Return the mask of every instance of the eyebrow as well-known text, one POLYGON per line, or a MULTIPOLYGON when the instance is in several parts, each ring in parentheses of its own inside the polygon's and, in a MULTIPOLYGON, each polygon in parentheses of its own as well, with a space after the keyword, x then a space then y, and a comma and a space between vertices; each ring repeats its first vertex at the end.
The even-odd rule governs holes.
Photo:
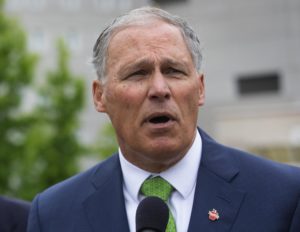
POLYGON ((167 58, 164 60, 162 67, 163 65, 163 67, 168 66, 177 67, 181 68, 186 69, 186 67, 189 65, 184 61, 178 61, 173 59, 167 58))
MULTIPOLYGON (((144 67, 148 67, 154 64, 154 61, 149 59, 150 58, 141 58, 134 62, 124 66, 123 68, 119 70, 118 74, 123 74, 129 72, 138 68, 144 67)), ((179 62, 176 60, 169 58, 163 58, 162 67, 170 66, 175 67, 177 67, 185 69, 188 65, 185 61, 181 61, 179 62)))
POLYGON ((153 63, 155 62, 147 58, 142 58, 140 59, 139 59, 131 63, 124 66, 122 70, 122 72, 125 72, 129 70, 135 69, 139 67, 143 67, 151 65, 155 64, 153 63))

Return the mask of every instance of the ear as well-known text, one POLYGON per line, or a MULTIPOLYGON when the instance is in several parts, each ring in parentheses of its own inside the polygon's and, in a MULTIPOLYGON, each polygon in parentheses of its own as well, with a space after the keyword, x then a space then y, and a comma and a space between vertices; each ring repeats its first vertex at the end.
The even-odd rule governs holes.
POLYGON ((205 101, 205 90, 204 75, 203 73, 200 73, 198 77, 199 85, 199 99, 198 104, 199 106, 203 106, 205 101))
POLYGON ((104 88, 103 83, 102 83, 98 80, 94 80, 92 84, 93 102, 94 100, 95 109, 99 112, 106 112, 105 102, 104 93, 104 88))

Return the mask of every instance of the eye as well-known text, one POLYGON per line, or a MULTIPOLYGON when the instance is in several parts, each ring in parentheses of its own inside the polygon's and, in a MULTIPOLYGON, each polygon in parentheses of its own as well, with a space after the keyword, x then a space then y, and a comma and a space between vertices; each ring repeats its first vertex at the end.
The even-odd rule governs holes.
POLYGON ((139 70, 137 71, 136 71, 129 75, 132 76, 145 75, 148 73, 144 70, 139 70))
POLYGON ((176 68, 170 67, 168 68, 164 71, 165 74, 170 75, 186 75, 184 74, 186 73, 181 70, 176 68))
POLYGON ((125 79, 129 79, 130 78, 135 79, 141 77, 145 77, 143 76, 147 75, 147 71, 142 69, 140 70, 139 70, 132 72, 125 77, 125 79))

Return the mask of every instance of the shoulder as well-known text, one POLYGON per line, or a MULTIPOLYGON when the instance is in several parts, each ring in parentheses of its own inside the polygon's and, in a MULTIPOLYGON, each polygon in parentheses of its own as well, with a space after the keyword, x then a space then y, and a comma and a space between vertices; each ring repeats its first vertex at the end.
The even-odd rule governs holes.
POLYGON ((30 207, 30 203, 29 202, 17 199, 0 196, 0 206, 1 211, 6 211, 7 213, 7 209, 9 211, 21 210, 22 211, 28 211, 30 207))
POLYGON ((203 142, 203 150, 205 163, 210 166, 210 169, 215 171, 216 173, 232 169, 236 170, 237 176, 236 181, 241 180, 245 183, 249 184, 251 183, 255 184, 262 183, 262 185, 266 185, 270 184, 279 188, 288 187, 298 191, 300 194, 300 168, 298 167, 272 161, 256 155, 237 149, 219 144, 211 138, 204 132, 200 131, 203 142))
POLYGON ((30 203, 28 202, 17 199, 9 198, 0 196, 0 231, 12 231, 14 227, 14 231, 25 231, 27 223, 27 220, 30 208, 30 203))
POLYGON ((110 178, 111 174, 116 168, 119 164, 117 153, 112 156, 103 162, 102 162, 83 172, 69 178, 65 180, 50 187, 38 195, 40 207, 57 206, 63 204, 67 207, 71 205, 74 201, 74 199, 81 199, 89 195, 97 186, 97 180, 104 183, 110 178))
POLYGON ((85 217, 84 212, 85 203, 99 190, 105 189, 103 186, 109 183, 115 183, 113 177, 118 171, 120 165, 119 162, 118 156, 117 154, 87 170, 61 182, 47 189, 36 196, 31 209, 29 221, 29 231, 40 231, 45 229, 45 231, 53 231, 53 228, 60 228, 61 231, 71 231, 73 225, 82 221, 78 218, 85 217))
POLYGON ((282 185, 286 184, 294 185, 294 187, 298 189, 300 194, 300 168, 292 165, 281 163, 264 158, 257 155, 231 148, 227 148, 228 152, 232 155, 237 162, 239 166, 240 170, 240 174, 244 176, 252 179, 254 178, 258 178, 264 181, 269 182, 274 181, 282 185))
POLYGON ((262 188, 266 188, 269 186, 273 186, 279 189, 288 188, 287 192, 290 191, 296 190, 300 196, 300 167, 292 166, 288 164, 280 163, 275 161, 269 160, 260 156, 236 149, 228 147, 224 148, 227 152, 228 156, 232 156, 232 157, 236 162, 240 171, 238 176, 242 179, 247 182, 256 183, 262 183, 262 188))

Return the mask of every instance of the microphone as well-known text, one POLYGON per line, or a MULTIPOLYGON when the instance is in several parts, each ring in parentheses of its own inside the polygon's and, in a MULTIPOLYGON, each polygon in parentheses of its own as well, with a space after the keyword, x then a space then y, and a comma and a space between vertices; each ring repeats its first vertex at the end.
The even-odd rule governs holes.
POLYGON ((157 197, 152 197, 152 196, 146 198, 142 200, 138 206, 136 213, 136 232, 165 232, 167 225, 169 217, 169 209, 165 202, 161 199, 157 197))

